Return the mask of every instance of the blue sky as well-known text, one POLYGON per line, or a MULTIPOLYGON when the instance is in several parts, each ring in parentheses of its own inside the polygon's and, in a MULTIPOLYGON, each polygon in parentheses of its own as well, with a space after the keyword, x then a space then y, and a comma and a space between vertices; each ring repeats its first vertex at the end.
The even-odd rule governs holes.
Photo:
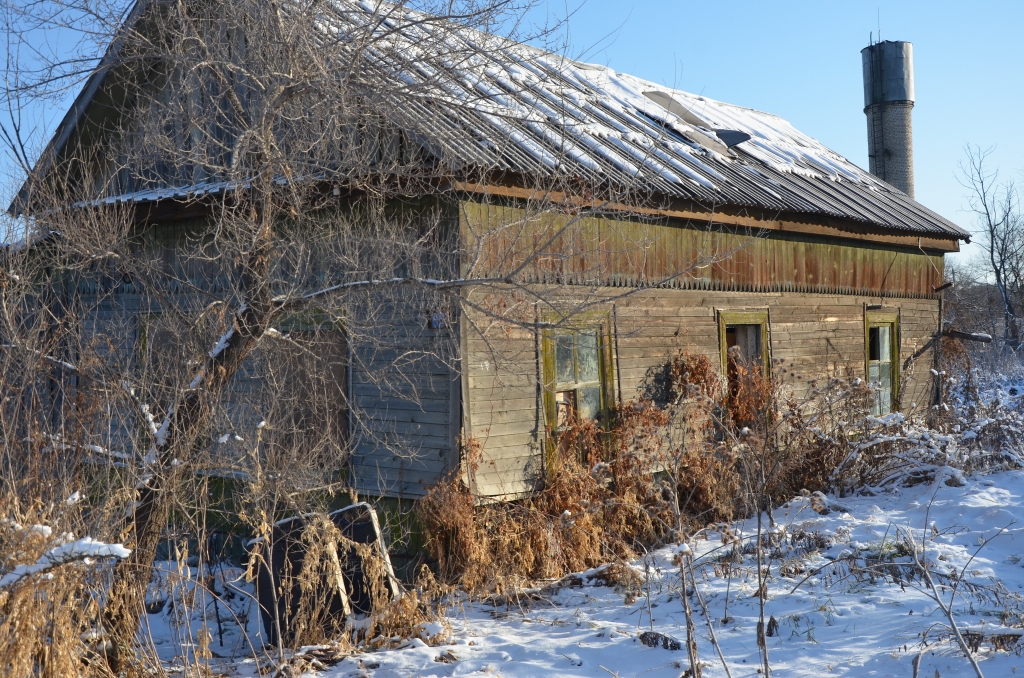
MULTIPOLYGON (((914 42, 916 103, 913 115, 917 200, 968 230, 974 225, 966 210, 966 193, 956 179, 965 143, 997 148, 991 160, 1005 178, 1024 179, 1024 0, 959 2, 915 1, 886 2, 781 0, 696 2, 657 0, 574 0, 569 6, 569 54, 669 86, 780 115, 862 167, 868 167, 860 51, 881 23, 881 38, 914 42)), ((565 14, 567 6, 555 0, 547 0, 550 12, 565 14)), ((976 256, 977 248, 968 245, 958 259, 976 256)))

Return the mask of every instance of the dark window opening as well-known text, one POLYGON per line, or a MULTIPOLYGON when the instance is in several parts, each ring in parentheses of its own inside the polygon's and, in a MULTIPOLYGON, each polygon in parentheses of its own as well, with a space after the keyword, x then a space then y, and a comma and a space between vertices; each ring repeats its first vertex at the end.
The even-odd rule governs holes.
POLYGON ((764 352, 764 324, 729 324, 725 328, 729 409, 733 418, 742 425, 752 425, 764 410, 768 403, 767 383, 765 379, 764 352))
POLYGON ((739 382, 744 376, 753 375, 761 375, 763 371, 763 325, 744 324, 742 325, 727 325, 725 330, 729 387, 731 396, 735 396, 740 386, 739 382))
POLYGON ((868 381, 874 390, 872 412, 873 416, 882 416, 890 413, 893 408, 893 384, 894 380, 893 345, 893 326, 889 324, 868 327, 868 381))
POLYGON ((750 324, 726 326, 726 340, 727 350, 731 355, 735 352, 746 362, 753 365, 762 362, 762 325, 750 324), (732 351, 733 347, 736 347, 736 351, 732 351))

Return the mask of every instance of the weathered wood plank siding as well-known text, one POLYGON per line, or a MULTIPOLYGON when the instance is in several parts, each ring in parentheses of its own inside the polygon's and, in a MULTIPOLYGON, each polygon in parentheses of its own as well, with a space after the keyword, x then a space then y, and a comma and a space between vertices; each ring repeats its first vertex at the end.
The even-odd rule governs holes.
MULTIPOLYGON (((468 312, 463 322, 464 342, 465 393, 464 400, 467 414, 464 420, 465 432, 479 442, 482 455, 468 475, 470 487, 478 496, 507 498, 519 496, 539 485, 543 478, 543 463, 540 441, 543 436, 543 415, 539 387, 538 340, 533 333, 509 323, 493 323, 481 312, 468 312)), ((485 293, 471 293, 471 301, 485 303, 485 293)))
POLYGON ((467 252, 481 252, 475 267, 478 276, 498 277, 526 264, 519 277, 525 281, 562 284, 624 286, 653 285, 684 289, 765 292, 804 292, 875 295, 884 297, 935 298, 934 288, 943 281, 943 253, 802 234, 767 232, 689 220, 634 220, 567 216, 546 210, 535 213, 521 206, 463 202, 460 209, 467 252))
POLYGON ((381 327, 378 341, 355 342, 352 350, 351 386, 353 453, 350 464, 351 481, 358 491, 375 496, 418 497, 458 462, 453 428, 458 415, 458 382, 454 380, 451 368, 451 331, 447 328, 430 329, 421 310, 409 308, 405 314, 396 309, 381 327))
MULTIPOLYGON (((529 274, 538 282, 558 283, 549 289, 553 303, 582 298, 615 300, 616 335, 613 377, 624 401, 638 396, 655 373, 681 351, 707 355, 718 366, 722 359, 717 311, 768 310, 773 377, 799 398, 809 393, 811 381, 834 375, 865 378, 865 313, 879 306, 899 312, 900 408, 927 407, 931 400, 931 341, 938 324, 938 304, 931 287, 942 277, 943 261, 939 254, 846 242, 802 241, 786 236, 759 237, 755 234, 700 230, 685 224, 583 220, 578 229, 569 228, 552 250, 566 253, 566 257, 538 257, 529 274), (697 269, 692 265, 710 253, 727 257, 697 269), (630 293, 622 288, 660 280, 666 284, 630 293)), ((468 480, 479 497, 509 498, 521 495, 542 482, 546 418, 540 407, 540 344, 531 333, 509 323, 496 323, 477 310, 463 317, 465 361, 465 431, 480 443, 483 458, 468 480)), ((541 232, 550 233, 568 218, 546 216, 533 225, 521 208, 467 203, 462 206, 463 227, 471 252, 476 238, 483 242, 484 261, 478 263, 478 275, 494 275, 534 256, 541 232), (505 259, 496 259, 501 247, 514 254, 505 259)), ((493 293, 475 292, 471 299, 479 308, 529 305, 528 300, 510 295, 504 299, 493 293)), ((526 308, 521 315, 527 320, 542 312, 526 308)))
MULTIPOLYGON (((775 364, 773 376, 798 398, 808 395, 810 381, 835 375, 865 379, 865 307, 879 303, 877 297, 788 293, 739 293, 659 289, 644 291, 616 303, 618 351, 614 362, 624 401, 638 397, 655 374, 679 351, 706 355, 718 366, 721 358, 717 310, 768 309, 770 354, 775 364)), ((511 497, 523 494, 541 481, 543 464, 538 435, 538 423, 543 438, 544 414, 538 411, 538 381, 534 338, 526 331, 495 325, 480 333, 481 318, 471 318, 467 331, 468 409, 467 427, 481 445, 482 455, 478 469, 470 478, 474 491, 482 497, 511 497)), ((900 311, 900 369, 905 385, 898 398, 902 410, 925 408, 931 402, 931 347, 912 357, 929 343, 938 325, 938 301, 922 299, 888 299, 885 308, 900 311)), ((621 289, 602 288, 605 295, 621 294, 621 289)))
MULTIPOLYGON (((930 286, 942 277, 942 256, 913 250, 783 235, 763 237, 747 232, 708 231, 688 222, 636 222, 590 219, 568 229, 544 255, 529 263, 527 279, 547 286, 555 301, 615 299, 614 388, 626 400, 637 396, 653 373, 680 351, 705 354, 720 363, 718 310, 768 309, 769 347, 776 364, 773 374, 798 396, 806 392, 810 380, 835 374, 865 377, 865 314, 868 306, 898 310, 903 409, 930 403, 931 351, 925 348, 937 327, 937 303, 930 286)), ((378 306, 370 323, 346 320, 351 346, 348 388, 351 447, 350 480, 361 494, 417 498, 460 461, 456 442, 460 431, 480 443, 482 456, 467 480, 479 497, 508 498, 520 496, 542 483, 546 418, 542 395, 543 342, 514 322, 496 322, 480 309, 448 316, 442 327, 431 327, 432 298, 425 294, 378 306), (457 363, 456 344, 462 348, 461 374, 449 367, 457 363)), ((521 208, 462 203, 460 225, 468 253, 478 237, 484 246, 472 275, 488 278, 536 255, 538 239, 567 218, 548 215, 532 221, 521 208), (496 259, 501 248, 506 248, 507 259, 496 259)), ((133 344, 114 347, 128 361, 136 360, 146 315, 161 312, 155 296, 142 296, 130 282, 97 278, 83 279, 77 292, 101 336, 105 325, 135 323, 133 344)), ((153 241, 154 252, 177 277, 212 290, 220 283, 177 259, 174 241, 202 225, 196 222, 178 222, 153 241)), ((467 291, 475 307, 530 321, 546 313, 524 295, 516 296, 497 286, 467 291)), ((238 375, 224 404, 228 419, 245 430, 255 425, 260 413, 244 410, 245 392, 262 389, 266 376, 260 365, 250 361, 238 375)), ((161 299, 186 313, 207 303, 177 282, 161 299)), ((139 434, 132 413, 125 413, 118 436, 131 449, 139 434)), ((425 263, 419 274, 452 277, 452 271, 434 271, 441 263, 425 263)))
MULTIPOLYGON (((208 229, 208 221, 198 219, 163 222, 145 231, 139 241, 140 253, 150 262, 150 269, 125 274, 117 268, 69 272, 73 296, 65 301, 70 311, 81 316, 87 345, 70 348, 73 360, 94 350, 119 364, 125 375, 134 375, 131 382, 159 419, 176 391, 186 387, 194 376, 194 359, 214 346, 223 328, 218 326, 212 333, 188 325, 205 314, 209 316, 211 297, 231 298, 227 281, 212 271, 214 267, 194 258, 183 257, 179 248, 184 239, 208 229), (163 319, 178 325, 173 335, 174 344, 168 343, 169 336, 153 332, 163 319), (160 360, 159 376, 153 374, 147 364, 160 360), (155 376, 160 377, 160 384, 152 383, 155 376)), ((269 413, 261 410, 253 394, 267 388, 267 366, 259 350, 237 370, 221 401, 213 425, 218 436, 228 431, 245 438, 212 447, 229 462, 232 454, 242 452, 255 436, 256 426, 269 413)), ((108 411, 104 430, 95 432, 104 446, 141 457, 151 444, 136 406, 108 411)))

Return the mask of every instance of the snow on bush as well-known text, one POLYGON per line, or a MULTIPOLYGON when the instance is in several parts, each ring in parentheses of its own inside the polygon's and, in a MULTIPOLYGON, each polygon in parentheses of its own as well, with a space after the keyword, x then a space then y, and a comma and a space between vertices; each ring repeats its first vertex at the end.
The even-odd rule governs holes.
POLYGON ((1002 388, 1006 380, 992 380, 983 389, 971 380, 956 381, 948 402, 936 407, 941 423, 932 428, 918 417, 912 418, 896 413, 881 417, 866 417, 862 425, 844 428, 850 452, 833 473, 831 486, 840 495, 855 493, 877 494, 888 488, 933 481, 940 474, 948 485, 963 485, 965 473, 1024 468, 1024 387, 1002 388))
POLYGON ((120 544, 109 544, 86 537, 47 550, 35 563, 18 565, 0 578, 0 590, 10 588, 35 575, 48 572, 56 567, 74 562, 82 562, 88 565, 95 559, 111 557, 127 558, 131 551, 120 544))

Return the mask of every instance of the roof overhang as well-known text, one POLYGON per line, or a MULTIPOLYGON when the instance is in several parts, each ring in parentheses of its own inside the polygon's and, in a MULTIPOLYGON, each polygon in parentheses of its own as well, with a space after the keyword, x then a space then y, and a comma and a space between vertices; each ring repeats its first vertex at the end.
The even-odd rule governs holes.
POLYGON ((102 86, 121 52, 124 42, 124 32, 134 26, 151 0, 136 0, 120 25, 115 37, 85 83, 56 129, 53 136, 7 209, 8 213, 16 217, 23 213, 34 182, 49 171, 54 161, 64 150, 96 94, 102 86))
POLYGON ((731 226, 754 230, 850 240, 934 251, 943 253, 959 251, 959 239, 954 236, 938 237, 933 234, 916 235, 899 233, 846 219, 778 212, 768 213, 755 207, 721 206, 711 207, 688 201, 674 200, 655 206, 637 206, 614 201, 604 201, 580 197, 557 191, 547 191, 516 186, 467 182, 455 182, 452 188, 469 194, 502 197, 544 202, 578 209, 583 208, 655 217, 679 219, 731 226))
MULTIPOLYGON (((769 211, 753 206, 705 205, 698 202, 654 196, 630 204, 614 198, 604 199, 583 196, 563 191, 532 188, 515 175, 506 174, 500 178, 494 177, 472 180, 434 181, 436 194, 455 192, 471 198, 500 198, 530 201, 560 209, 587 209, 599 212, 673 219, 804 237, 827 238, 925 250, 943 253, 959 251, 959 239, 952 234, 945 236, 929 233, 900 232, 868 223, 810 213, 769 211)), ((135 222, 140 224, 207 216, 213 213, 215 204, 224 202, 233 189, 226 181, 179 189, 157 189, 76 205, 77 209, 129 206, 135 211, 135 222)), ((361 194, 357 186, 343 188, 343 195, 351 197, 361 194)), ((336 185, 320 179, 322 192, 327 195, 336 185)))

